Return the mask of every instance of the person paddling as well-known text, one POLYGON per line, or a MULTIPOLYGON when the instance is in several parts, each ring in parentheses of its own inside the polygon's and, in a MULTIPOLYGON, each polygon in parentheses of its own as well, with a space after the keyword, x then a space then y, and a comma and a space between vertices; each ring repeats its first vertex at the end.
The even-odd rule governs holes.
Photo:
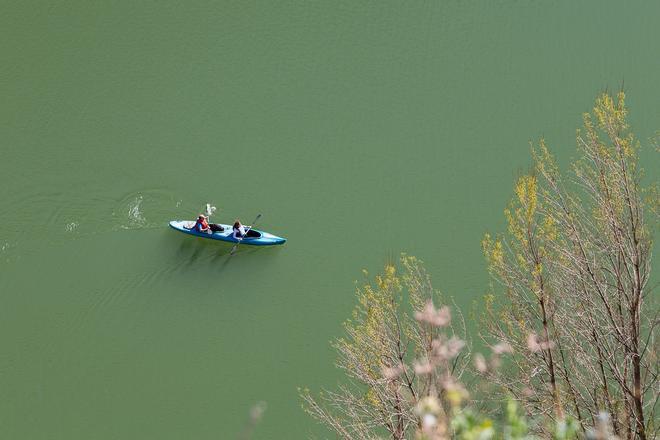
POLYGON ((233 238, 237 240, 242 240, 246 234, 244 226, 241 223, 239 219, 237 219, 234 224, 233 227, 233 238))
POLYGON ((206 216, 202 214, 200 214, 197 219, 195 224, 192 229, 198 232, 208 233, 212 233, 211 229, 207 220, 206 216))

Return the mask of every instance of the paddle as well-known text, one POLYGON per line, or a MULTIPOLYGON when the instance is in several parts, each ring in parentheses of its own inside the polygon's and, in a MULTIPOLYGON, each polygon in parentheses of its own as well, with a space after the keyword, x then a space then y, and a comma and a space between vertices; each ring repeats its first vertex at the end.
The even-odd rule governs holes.
POLYGON ((256 223, 260 218, 262 214, 258 214, 255 219, 249 227, 247 228, 243 237, 239 238, 238 241, 233 247, 230 252, 230 256, 232 256, 236 251, 239 245, 242 241, 247 235, 250 230, 256 223))

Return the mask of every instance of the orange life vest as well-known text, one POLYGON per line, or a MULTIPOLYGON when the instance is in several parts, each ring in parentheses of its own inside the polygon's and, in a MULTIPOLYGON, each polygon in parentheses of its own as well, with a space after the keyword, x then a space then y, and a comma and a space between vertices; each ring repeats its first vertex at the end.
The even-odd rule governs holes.
POLYGON ((200 219, 198 218, 194 227, 194 229, 200 232, 209 228, 209 225, 206 219, 204 218, 200 219))

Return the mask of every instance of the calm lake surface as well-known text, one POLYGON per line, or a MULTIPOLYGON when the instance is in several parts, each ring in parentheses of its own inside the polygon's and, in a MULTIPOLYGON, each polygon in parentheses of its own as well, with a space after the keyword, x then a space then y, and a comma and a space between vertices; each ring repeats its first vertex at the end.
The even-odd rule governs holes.
MULTIPOLYGON (((334 386, 339 378, 329 344, 354 305, 354 287, 363 267, 373 272, 402 251, 424 259, 436 285, 468 312, 489 287, 479 246, 482 233, 503 228, 503 211, 517 174, 529 167, 529 141, 544 136, 564 163, 574 154, 574 132, 598 91, 626 86, 633 125, 644 144, 660 126, 659 2, 611 2, 441 1, 406 2, 86 2, 5 2, 0 9, 0 176, 0 431, 5 439, 219 439, 237 436, 253 403, 266 400, 268 407, 255 439, 301 439, 321 431, 301 410, 296 388, 334 386), (261 228, 290 239, 283 248, 253 250, 245 246, 229 261, 229 246, 203 242, 168 229, 168 220, 193 217, 207 201, 219 207, 215 221, 251 220, 262 212, 261 228)), ((643 154, 646 169, 660 164, 649 148, 643 154)))

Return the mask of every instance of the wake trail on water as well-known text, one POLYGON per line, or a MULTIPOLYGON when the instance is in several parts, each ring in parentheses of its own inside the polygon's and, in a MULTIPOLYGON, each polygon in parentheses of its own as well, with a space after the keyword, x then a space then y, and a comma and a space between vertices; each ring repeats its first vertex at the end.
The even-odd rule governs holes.
MULTIPOLYGON (((27 252, 37 246, 61 244, 72 240, 106 233, 141 230, 152 230, 161 229, 181 211, 182 199, 167 189, 156 188, 131 191, 118 197, 103 193, 91 193, 91 191, 44 191, 40 189, 13 196, 6 205, 12 208, 4 210, 0 215, 3 226, 0 236, 0 258, 10 259, 14 252, 27 252)), ((190 211, 195 213, 198 207, 190 207, 190 211)))
POLYGON ((176 271, 176 264, 161 264, 146 271, 144 267, 139 267, 139 272, 117 278, 113 277, 110 283, 101 288, 92 288, 85 290, 84 294, 86 299, 78 304, 79 310, 67 323, 65 331, 71 333, 76 333, 92 325, 96 325, 105 321, 114 320, 125 321, 124 311, 131 312, 143 309, 144 304, 140 307, 139 303, 147 304, 155 301, 154 297, 159 290, 152 287, 159 284, 164 285, 168 283, 168 276, 176 271))
MULTIPOLYGON (((123 275, 104 281, 99 281, 99 287, 82 288, 83 299, 78 300, 79 311, 68 322, 65 331, 72 333, 83 331, 90 326, 109 323, 116 321, 125 324, 139 318, 127 319, 127 315, 144 312, 151 309, 160 301, 158 297, 163 289, 171 288, 172 278, 178 278, 182 274, 188 274, 191 279, 197 279, 200 275, 210 277, 208 267, 219 269, 217 263, 210 257, 218 254, 210 249, 203 249, 195 248, 178 252, 170 258, 159 259, 145 265, 136 265, 133 272, 125 273, 131 268, 123 270, 123 275), (191 258, 185 259, 182 265, 181 252, 191 258), (200 270, 191 274, 191 267, 195 267, 200 270), (203 267, 199 267, 201 262, 207 263, 203 267)), ((186 288, 181 292, 187 292, 186 288)))

